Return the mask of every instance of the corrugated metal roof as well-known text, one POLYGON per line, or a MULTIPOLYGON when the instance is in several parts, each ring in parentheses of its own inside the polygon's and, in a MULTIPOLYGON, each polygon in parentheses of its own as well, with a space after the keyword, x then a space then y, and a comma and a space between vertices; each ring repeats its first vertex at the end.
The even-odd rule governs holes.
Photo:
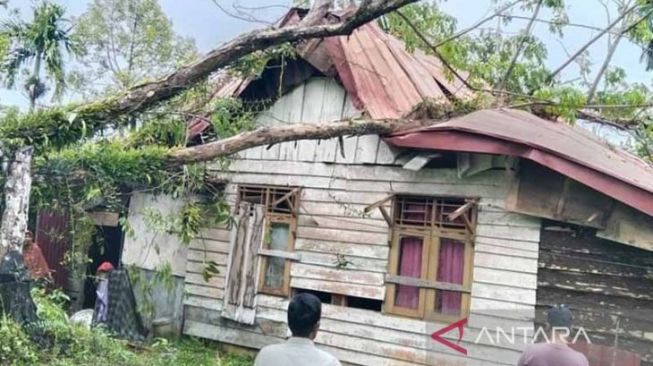
MULTIPOLYGON (((449 103, 442 86, 447 84, 443 71, 434 65, 440 63, 435 61, 427 68, 416 57, 406 51, 404 43, 385 33, 375 23, 369 23, 354 31, 351 36, 333 37, 327 40, 325 44, 344 87, 352 95, 355 106, 360 110, 364 110, 373 118, 399 118, 410 112, 412 108, 427 98, 437 99, 444 103, 449 103)), ((426 60, 434 57, 422 55, 426 60)), ((449 90, 450 94, 455 94, 455 90, 449 90)))
POLYGON ((581 127, 545 120, 523 111, 507 109, 495 109, 479 111, 427 127, 394 135, 386 140, 392 145, 406 147, 505 154, 524 157, 533 160, 646 213, 653 216, 653 167, 631 154, 616 147, 612 147, 581 127))
MULTIPOLYGON (((352 98, 354 104, 359 110, 367 112, 371 118, 399 118, 409 113, 414 107, 429 97, 449 104, 448 96, 465 99, 473 93, 459 81, 452 81, 447 77, 441 62, 438 58, 420 51, 409 53, 402 41, 386 33, 374 21, 360 27, 347 36, 330 37, 320 40, 311 40, 298 44, 297 48, 301 56, 319 70, 327 74, 331 71, 330 65, 335 67, 337 77, 352 98)), ((232 80, 222 83, 216 95, 222 97, 237 96, 244 91, 251 80, 232 80)), ((292 9, 281 22, 280 27, 295 24, 299 21, 298 9, 292 9)), ((345 13, 335 13, 328 16, 343 17, 345 13)))

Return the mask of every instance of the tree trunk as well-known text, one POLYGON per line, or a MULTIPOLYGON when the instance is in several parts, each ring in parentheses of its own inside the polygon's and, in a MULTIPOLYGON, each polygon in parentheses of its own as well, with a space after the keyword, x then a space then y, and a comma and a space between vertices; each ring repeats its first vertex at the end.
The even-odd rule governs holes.
POLYGON ((171 165, 180 165, 213 160, 218 157, 227 156, 252 147, 277 144, 282 142, 304 140, 328 139, 347 135, 356 136, 374 134, 385 135, 402 130, 419 127, 425 124, 432 124, 433 120, 422 121, 402 119, 389 119, 385 120, 353 120, 341 121, 319 124, 307 124, 301 123, 271 127, 263 127, 249 132, 245 132, 225 139, 191 147, 179 149, 170 153, 167 160, 171 165))
POLYGON ((29 202, 32 181, 31 172, 31 163, 33 151, 33 147, 29 146, 17 151, 14 159, 10 165, 7 174, 5 186, 5 205, 0 228, 0 257, 4 256, 7 251, 12 250, 22 251, 27 225, 29 202))
POLYGON ((32 82, 35 83, 31 86, 32 90, 29 91, 30 95, 29 94, 30 102, 30 111, 34 111, 36 104, 36 100, 38 96, 37 94, 37 90, 40 79, 40 75, 41 63, 42 52, 38 52, 36 56, 35 61, 33 73, 32 78, 33 78, 32 82))

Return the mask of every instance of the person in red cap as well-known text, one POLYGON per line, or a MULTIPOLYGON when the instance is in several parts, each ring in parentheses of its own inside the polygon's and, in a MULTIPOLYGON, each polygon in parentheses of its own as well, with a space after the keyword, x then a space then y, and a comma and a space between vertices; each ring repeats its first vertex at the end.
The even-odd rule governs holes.
POLYGON ((104 261, 106 262, 101 263, 96 272, 96 276, 99 281, 96 289, 97 301, 96 299, 95 312, 94 317, 96 322, 101 323, 105 322, 107 317, 108 309, 108 274, 113 271, 114 267, 110 262, 104 261))

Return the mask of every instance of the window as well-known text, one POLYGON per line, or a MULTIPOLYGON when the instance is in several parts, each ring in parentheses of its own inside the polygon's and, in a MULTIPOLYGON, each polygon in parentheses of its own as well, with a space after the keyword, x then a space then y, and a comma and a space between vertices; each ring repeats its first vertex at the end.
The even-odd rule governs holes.
POLYGON ((387 312, 407 316, 427 319, 446 320, 456 319, 467 314, 470 296, 473 248, 472 244, 475 221, 475 200, 423 197, 396 197, 394 201, 392 221, 392 245, 390 253, 389 274, 386 278, 387 287, 385 308, 387 312))
POLYGON ((293 288, 293 294, 306 293, 312 294, 319 298, 323 304, 328 304, 347 307, 376 311, 381 311, 382 307, 382 302, 379 300, 369 299, 346 295, 334 294, 327 292, 297 288, 293 288))
POLYGON ((290 260, 294 258, 293 253, 299 192, 299 188, 285 187, 253 186, 239 186, 239 200, 265 206, 265 217, 264 236, 261 247, 258 252, 261 257, 259 284, 259 292, 286 297, 289 293, 290 260))

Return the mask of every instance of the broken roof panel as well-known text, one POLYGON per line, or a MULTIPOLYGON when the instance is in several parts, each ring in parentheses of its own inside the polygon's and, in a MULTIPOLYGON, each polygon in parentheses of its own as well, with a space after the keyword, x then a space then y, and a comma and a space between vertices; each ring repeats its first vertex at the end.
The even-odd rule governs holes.
POLYGON ((385 140, 395 146, 428 149, 461 151, 510 155, 523 157, 537 162, 597 190, 639 210, 653 216, 653 168, 640 159, 622 150, 609 145, 582 128, 561 123, 545 120, 523 111, 508 109, 496 109, 479 111, 430 126, 396 134, 385 140))
MULTIPOLYGON (((466 99, 472 93, 461 83, 453 82, 446 77, 441 61, 436 57, 417 50, 414 54, 406 51, 404 42, 386 33, 373 21, 353 31, 351 35, 303 41, 296 46, 301 57, 325 74, 337 77, 351 96, 356 108, 367 113, 371 118, 399 118, 409 113, 417 105, 429 97, 448 104, 450 98, 466 99)), ((251 80, 246 80, 239 83, 233 80, 221 86, 218 96, 237 96, 244 91, 251 80)), ((292 9, 280 23, 281 27, 296 24, 303 14, 301 9, 292 9)), ((347 16, 347 12, 329 14, 325 20, 347 16)))

